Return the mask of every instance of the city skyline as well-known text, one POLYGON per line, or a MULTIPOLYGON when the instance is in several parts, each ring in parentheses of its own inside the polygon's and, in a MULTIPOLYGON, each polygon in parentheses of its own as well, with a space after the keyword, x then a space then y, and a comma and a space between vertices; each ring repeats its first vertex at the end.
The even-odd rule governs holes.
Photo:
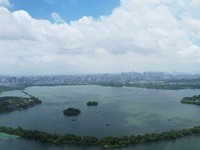
POLYGON ((40 0, 26 2, 22 0, 0 0, 0 75, 31 75, 88 74, 129 72, 133 70, 137 72, 151 71, 196 73, 199 71, 200 63, 200 17, 197 15, 200 7, 200 2, 196 0, 177 0, 149 0, 145 1, 135 0, 104 0, 100 2, 95 0, 88 0, 84 1, 78 0, 57 1, 53 0, 40 0))

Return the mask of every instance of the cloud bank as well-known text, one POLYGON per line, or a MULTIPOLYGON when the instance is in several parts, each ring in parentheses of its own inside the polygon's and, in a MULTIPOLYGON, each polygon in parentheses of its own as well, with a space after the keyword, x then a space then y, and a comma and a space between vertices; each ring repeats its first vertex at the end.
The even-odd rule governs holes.
POLYGON ((138 0, 121 0, 120 6, 114 9, 110 15, 106 16, 100 16, 98 20, 89 16, 85 16, 76 21, 72 21, 67 24, 55 11, 51 14, 55 21, 55 23, 45 20, 38 20, 33 18, 25 10, 20 10, 12 12, 5 8, 5 4, 10 5, 9 1, 5 0, 0 0, 0 74, 66 74, 89 73, 100 73, 107 72, 112 73, 124 71, 146 71, 150 70, 159 71, 168 71, 195 72, 199 70, 200 64, 200 17, 197 12, 200 8, 200 2, 197 0, 148 0, 144 1, 138 0))

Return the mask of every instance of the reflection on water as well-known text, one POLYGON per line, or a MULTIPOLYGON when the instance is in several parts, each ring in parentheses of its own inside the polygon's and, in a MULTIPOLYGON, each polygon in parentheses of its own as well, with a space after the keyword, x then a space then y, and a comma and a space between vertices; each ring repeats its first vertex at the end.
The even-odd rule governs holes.
MULTIPOLYGON (((125 87, 119 88, 95 86, 57 86, 53 87, 28 87, 25 91, 42 100, 43 104, 21 111, 17 111, 6 114, 0 114, 0 124, 2 125, 16 127, 20 126, 29 129, 46 131, 52 133, 64 134, 65 133, 72 133, 80 135, 87 135, 100 137, 109 136, 121 136, 135 134, 140 134, 167 131, 173 129, 179 129, 191 127, 195 125, 200 125, 200 107, 193 105, 186 105, 180 103, 181 98, 185 96, 191 96, 199 94, 200 90, 159 90, 125 87), (81 111, 81 115, 74 117, 68 117, 63 115, 63 110, 68 107, 78 107, 81 111), (89 107, 86 105, 87 101, 98 101, 99 105, 96 107, 89 107), (106 126, 106 124, 110 124, 110 126, 106 126)), ((16 90, 12 91, 3 92, 1 96, 27 96, 19 91, 16 90)), ((21 140, 17 141, 13 140, 8 140, 14 143, 15 146, 18 142, 24 143, 21 145, 38 145, 38 143, 21 140)), ((170 142, 151 144, 149 146, 155 149, 159 149, 159 146, 167 145, 167 146, 171 145, 170 142)), ((133 146, 140 150, 145 149, 145 145, 133 146)), ((39 144, 39 147, 47 147, 50 145, 39 144)), ((1 139, 0 143, 10 143, 1 139)), ((184 138, 180 143, 186 139, 186 142, 191 138, 184 138)), ((177 142, 171 142, 175 146, 177 142)), ((55 147, 51 145, 50 148, 55 147)), ((83 149, 83 147, 79 147, 78 148, 83 149)))

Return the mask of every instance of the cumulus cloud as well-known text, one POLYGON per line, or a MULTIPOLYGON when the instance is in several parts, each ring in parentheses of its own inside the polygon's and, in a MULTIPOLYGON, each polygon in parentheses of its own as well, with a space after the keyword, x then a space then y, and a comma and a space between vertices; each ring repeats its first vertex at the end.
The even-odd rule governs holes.
POLYGON ((25 11, 21 10, 12 12, 2 6, 0 8, 0 54, 0 73, 7 73, 42 74, 100 73, 101 72, 140 71, 156 70, 159 71, 171 71, 175 70, 183 72, 196 72, 200 66, 200 19, 197 12, 200 7, 198 0, 190 0, 186 1, 178 0, 168 0, 164 1, 158 0, 148 0, 144 1, 138 0, 121 0, 120 5, 112 11, 111 15, 105 16, 100 16, 97 20, 89 16, 85 16, 76 21, 72 21, 68 24, 55 12, 51 14, 56 23, 52 23, 47 20, 38 20, 33 18, 25 11))

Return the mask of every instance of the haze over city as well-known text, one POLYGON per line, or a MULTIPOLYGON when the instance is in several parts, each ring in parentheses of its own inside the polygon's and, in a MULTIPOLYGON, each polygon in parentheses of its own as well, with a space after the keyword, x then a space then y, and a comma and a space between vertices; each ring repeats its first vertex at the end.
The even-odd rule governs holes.
POLYGON ((199 14, 200 6, 200 1, 196 0, 147 0, 143 1, 139 0, 104 0, 100 1, 92 0, 63 0, 59 1, 51 0, 32 0, 28 1, 16 0, 0 0, 0 75, 48 75, 67 74, 112 73, 135 71, 141 72, 150 70, 157 71, 173 72, 175 70, 178 72, 195 73, 199 70, 200 64, 200 18, 199 14))

